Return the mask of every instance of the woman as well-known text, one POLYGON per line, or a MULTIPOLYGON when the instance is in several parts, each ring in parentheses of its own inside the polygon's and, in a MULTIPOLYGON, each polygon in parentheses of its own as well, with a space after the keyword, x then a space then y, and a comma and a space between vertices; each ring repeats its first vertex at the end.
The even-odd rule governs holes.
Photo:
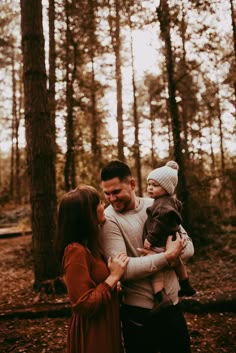
POLYGON ((117 285, 126 268, 128 261, 126 254, 120 253, 112 259, 108 258, 108 266, 106 263, 99 246, 99 238, 100 224, 105 223, 104 206, 100 200, 97 190, 90 186, 83 185, 67 193, 62 200, 59 210, 58 219, 58 234, 56 245, 59 257, 63 267, 64 277, 68 293, 72 306, 72 315, 69 326, 67 345, 67 353, 95 353, 98 351, 105 353, 121 353, 122 351, 120 327, 119 304, 117 285))

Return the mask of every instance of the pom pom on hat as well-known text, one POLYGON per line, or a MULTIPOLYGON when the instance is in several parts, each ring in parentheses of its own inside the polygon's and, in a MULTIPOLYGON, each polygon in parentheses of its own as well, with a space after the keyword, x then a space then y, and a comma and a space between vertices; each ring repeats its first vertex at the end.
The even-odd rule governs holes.
POLYGON ((166 166, 168 166, 172 168, 177 170, 178 172, 179 168, 179 164, 178 166, 177 162, 173 161, 168 161, 166 164, 166 166))
POLYGON ((166 190, 168 194, 172 195, 175 191, 176 187, 178 183, 178 172, 179 168, 178 164, 174 161, 168 161, 165 166, 156 169, 150 172, 150 173, 147 178, 147 181, 151 179, 156 181, 157 182, 166 190))

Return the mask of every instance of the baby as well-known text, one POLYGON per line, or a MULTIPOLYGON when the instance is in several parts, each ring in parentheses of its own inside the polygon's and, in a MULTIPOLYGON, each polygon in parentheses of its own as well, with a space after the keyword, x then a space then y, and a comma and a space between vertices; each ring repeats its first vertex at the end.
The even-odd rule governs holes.
MULTIPOLYGON (((143 235, 144 239, 144 247, 148 249, 152 248, 156 252, 163 252, 168 235, 175 235, 177 231, 181 234, 181 228, 182 218, 181 216, 182 204, 174 195, 175 190, 178 182, 178 164, 173 161, 169 161, 166 165, 151 171, 147 178, 147 191, 150 197, 154 199, 153 205, 147 209, 147 219, 145 223, 143 235)), ((163 272, 159 272, 152 276, 152 283, 155 299, 155 303, 152 312, 155 313, 174 304, 164 290, 164 276, 163 272)), ((175 272, 178 277, 180 286, 179 296, 191 296, 196 293, 190 284, 186 268, 180 258, 178 262, 174 267, 175 272)))

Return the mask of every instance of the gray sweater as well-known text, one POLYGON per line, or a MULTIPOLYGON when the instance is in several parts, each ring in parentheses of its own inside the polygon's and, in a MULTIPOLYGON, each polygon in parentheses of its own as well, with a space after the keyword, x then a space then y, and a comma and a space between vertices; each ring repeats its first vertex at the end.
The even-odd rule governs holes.
MULTIPOLYGON (((152 309, 153 305, 153 292, 150 275, 160 270, 164 271, 164 286, 167 293, 170 297, 174 304, 178 304, 178 294, 179 286, 177 277, 173 269, 169 267, 164 255, 161 253, 148 256, 140 256, 136 248, 143 248, 143 227, 147 216, 146 209, 152 205, 154 199, 148 198, 140 198, 140 203, 137 208, 123 213, 116 212, 111 205, 107 207, 105 211, 106 217, 106 221, 103 227, 101 237, 102 244, 106 257, 113 256, 119 252, 127 253, 130 258, 126 271, 122 279, 122 285, 124 292, 123 302, 129 305, 152 309)), ((183 228, 181 230, 182 236, 186 237, 188 241, 181 257, 185 263, 193 254, 194 250, 192 242, 183 228)))

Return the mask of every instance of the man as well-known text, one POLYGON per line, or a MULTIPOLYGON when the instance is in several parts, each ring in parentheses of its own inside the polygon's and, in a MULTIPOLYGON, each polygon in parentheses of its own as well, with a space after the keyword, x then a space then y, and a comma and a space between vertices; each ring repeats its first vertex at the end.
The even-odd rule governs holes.
POLYGON ((152 353, 190 353, 190 340, 185 320, 178 303, 178 294, 179 286, 177 277, 170 265, 180 256, 184 260, 193 255, 193 245, 186 233, 182 239, 177 232, 175 242, 169 237, 166 245, 166 249, 164 253, 155 254, 143 249, 143 228, 146 217, 146 208, 151 206, 154 201, 150 198, 140 198, 135 195, 135 181, 131 174, 130 168, 123 162, 117 160, 111 162, 102 169, 101 175, 102 185, 106 200, 111 204, 105 209, 106 221, 103 227, 102 240, 102 245, 106 256, 113 256, 118 252, 126 252, 130 259, 126 271, 122 279, 123 296, 121 314, 124 342, 126 353, 141 353, 145 352, 152 353), (151 315, 151 311, 154 301, 150 275, 165 268, 165 289, 174 304, 155 315, 151 315), (139 256, 148 254, 150 256, 139 256))

